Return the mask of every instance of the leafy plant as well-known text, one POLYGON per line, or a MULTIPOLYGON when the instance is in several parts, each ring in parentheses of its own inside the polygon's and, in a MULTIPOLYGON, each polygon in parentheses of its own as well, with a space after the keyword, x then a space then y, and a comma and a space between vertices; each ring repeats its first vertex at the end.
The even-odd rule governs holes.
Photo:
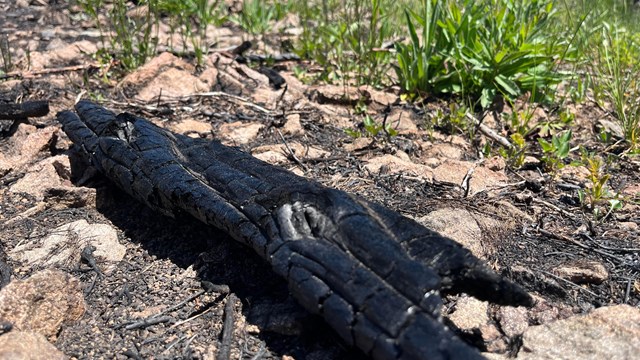
POLYGON ((0 56, 2 59, 2 63, 1 72, 7 73, 11 71, 13 66, 12 56, 11 55, 8 38, 6 34, 0 34, 0 56))
POLYGON ((624 136, 631 150, 637 150, 640 146, 640 83, 636 75, 640 72, 640 64, 637 60, 640 55, 640 35, 629 34, 624 28, 604 23, 601 32, 602 44, 597 49, 594 61, 594 69, 597 75, 594 86, 603 97, 605 101, 612 104, 614 117, 620 124, 623 130, 624 136))
POLYGON ((358 138, 364 136, 375 138, 379 134, 383 132, 388 136, 396 136, 397 132, 392 126, 392 125, 383 121, 383 123, 377 123, 370 115, 366 114, 363 120, 363 132, 356 129, 345 129, 345 132, 350 136, 354 138, 358 138))
POLYGON ((543 154, 541 160, 547 172, 554 173, 565 165, 563 160, 569 155, 571 149, 570 142, 572 135, 572 131, 570 130, 557 134, 552 136, 551 142, 546 141, 544 138, 538 138, 538 142, 542 148, 543 154))
POLYGON ((254 36, 263 35, 271 29, 272 25, 271 23, 275 18, 277 14, 277 10, 275 6, 267 2, 259 0, 243 0, 242 10, 239 15, 231 17, 232 21, 240 26, 249 33, 254 36))
POLYGON ((591 210, 596 219, 599 219, 605 209, 607 211, 603 218, 606 218, 612 211, 622 209, 623 203, 618 194, 611 192, 607 184, 611 175, 607 173, 604 161, 601 157, 582 150, 582 161, 589 172, 588 179, 589 183, 585 189, 578 191, 578 196, 582 204, 591 210))
POLYGON ((524 163, 526 152, 528 146, 526 141, 523 135, 519 133, 514 133, 510 135, 511 143, 512 144, 511 148, 500 148, 498 151, 502 157, 506 159, 511 167, 516 168, 520 168, 524 163))
POLYGON ((300 2, 297 8, 304 29, 297 44, 297 52, 303 57, 312 59, 324 69, 318 77, 322 80, 332 82, 341 80, 344 85, 353 83, 380 86, 387 82, 387 73, 390 67, 391 53, 381 46, 394 35, 389 16, 398 5, 393 0, 360 0, 338 1, 325 0, 320 2, 300 2))
POLYGON ((171 28, 171 33, 179 32, 182 44, 182 51, 186 53, 188 42, 192 45, 196 59, 198 64, 201 65, 208 50, 207 36, 210 25, 221 25, 226 19, 221 10, 219 1, 199 0, 160 0, 159 8, 163 13, 170 14, 169 19, 169 24, 171 28))
POLYGON ((396 44, 398 64, 397 73, 400 84, 405 91, 416 96, 423 94, 450 94, 463 95, 484 108, 488 108, 499 94, 512 100, 528 91, 537 99, 543 97, 545 91, 561 81, 562 77, 554 69, 554 63, 565 53, 556 33, 551 35, 545 31, 554 14, 552 1, 546 0, 523 1, 509 0, 464 1, 444 0, 423 0, 419 11, 406 10, 406 22, 411 41, 407 44, 396 44))
POLYGON ((103 48, 109 47, 115 54, 114 58, 118 59, 125 69, 131 70, 145 63, 148 58, 155 55, 157 43, 157 33, 154 37, 154 28, 157 32, 159 17, 158 0, 142 0, 138 2, 139 8, 144 10, 141 17, 129 16, 128 12, 127 1, 123 0, 114 0, 108 15, 109 24, 111 31, 105 31, 101 23, 99 15, 104 5, 104 0, 78 0, 78 4, 95 22, 100 34, 103 48))

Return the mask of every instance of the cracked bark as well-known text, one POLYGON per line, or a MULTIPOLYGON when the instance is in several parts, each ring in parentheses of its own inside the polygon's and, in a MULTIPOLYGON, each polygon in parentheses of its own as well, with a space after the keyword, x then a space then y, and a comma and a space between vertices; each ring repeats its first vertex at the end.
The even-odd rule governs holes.
POLYGON ((77 114, 68 110, 57 115, 63 129, 97 169, 129 194, 157 211, 170 216, 183 211, 205 223, 223 230, 236 240, 250 247, 270 263, 275 272, 286 279, 293 295, 309 311, 322 316, 346 342, 357 347, 375 359, 416 359, 481 358, 478 352, 456 337, 440 320, 441 292, 454 293, 465 292, 480 299, 508 305, 532 305, 532 298, 519 287, 494 273, 462 246, 389 209, 351 194, 326 187, 254 158, 248 154, 214 141, 195 139, 165 131, 144 119, 125 113, 118 115, 88 101, 81 101, 75 107, 77 114))

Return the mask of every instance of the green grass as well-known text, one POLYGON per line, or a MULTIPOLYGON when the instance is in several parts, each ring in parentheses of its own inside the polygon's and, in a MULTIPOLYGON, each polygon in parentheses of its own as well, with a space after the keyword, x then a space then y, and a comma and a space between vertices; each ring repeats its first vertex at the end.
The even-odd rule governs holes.
MULTIPOLYGON (((310 81, 348 85, 368 85, 379 88, 396 85, 402 89, 404 99, 415 102, 436 98, 449 102, 455 113, 470 112, 478 116, 505 103, 512 108, 511 116, 503 120, 514 147, 500 150, 514 166, 521 163, 526 154, 539 152, 549 160, 548 172, 561 166, 563 156, 551 147, 572 129, 572 115, 564 108, 571 103, 597 103, 623 128, 625 153, 630 156, 640 152, 640 83, 636 79, 640 69, 640 10, 629 0, 592 1, 588 0, 314 0, 263 1, 243 0, 241 12, 231 13, 221 3, 204 0, 148 0, 138 2, 151 10, 142 19, 130 19, 125 15, 132 5, 122 0, 115 0, 106 13, 108 21, 97 21, 106 3, 102 0, 77 0, 102 33, 106 55, 118 59, 126 70, 134 69, 155 54, 157 39, 154 32, 158 21, 166 21, 182 38, 182 47, 190 43, 198 63, 202 63, 210 44, 206 40, 209 29, 231 20, 255 40, 273 41, 279 34, 270 34, 276 22, 286 16, 297 17, 302 33, 294 40, 293 49, 304 58, 313 62, 321 72, 308 72, 299 67, 296 73, 310 81), (531 121, 533 109, 544 107, 549 116, 541 121, 531 121)), ((446 116, 451 131, 461 131, 475 137, 475 124, 466 123, 466 116, 446 116)))

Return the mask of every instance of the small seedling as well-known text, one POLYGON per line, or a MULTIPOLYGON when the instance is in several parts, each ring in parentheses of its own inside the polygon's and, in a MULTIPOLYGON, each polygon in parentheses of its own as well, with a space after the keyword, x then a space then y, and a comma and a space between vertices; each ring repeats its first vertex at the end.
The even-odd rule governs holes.
POLYGON ((570 142, 572 135, 571 129, 560 134, 556 134, 552 136, 551 143, 542 138, 538 138, 538 142, 542 148, 543 154, 541 160, 544 165, 546 171, 553 174, 565 166, 564 160, 569 154, 571 149, 570 146, 570 142))

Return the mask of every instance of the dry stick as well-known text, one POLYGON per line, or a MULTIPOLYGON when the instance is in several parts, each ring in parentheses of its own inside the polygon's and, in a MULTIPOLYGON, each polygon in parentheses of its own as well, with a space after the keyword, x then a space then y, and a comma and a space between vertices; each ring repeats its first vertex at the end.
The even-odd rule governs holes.
POLYGON ((42 75, 58 73, 96 68, 99 68, 99 66, 95 64, 82 64, 84 65, 69 66, 65 67, 37 70, 25 72, 19 72, 19 71, 7 73, 3 75, 0 75, 0 80, 12 78, 24 78, 22 79, 33 78, 42 75))
POLYGON ((555 239, 569 242, 583 249, 592 251, 604 256, 606 256, 617 261, 621 260, 615 255, 606 252, 592 247, 578 241, 562 235, 556 234, 540 228, 536 229, 542 234, 555 239))
POLYGON ((482 123, 475 117, 471 113, 466 113, 466 117, 472 121, 484 135, 499 143, 505 147, 511 148, 514 146, 506 138, 499 135, 492 129, 482 123))
POLYGON ((567 216, 574 219, 575 215, 552 204, 546 201, 534 197, 533 200, 535 202, 544 205, 553 209, 561 213, 566 216, 567 216))
POLYGON ((233 339, 234 321, 234 304, 237 297, 232 293, 228 296, 224 311, 225 313, 225 318, 224 320, 222 337, 220 349, 216 357, 216 360, 229 360, 230 356, 231 344, 233 339))
POLYGON ((305 172, 309 170, 308 169, 295 154, 295 152, 291 149, 280 131, 281 130, 276 129, 276 130, 280 137, 287 150, 289 151, 290 155, 296 163, 302 167, 305 172))
POLYGON ((575 283, 565 279, 543 270, 540 271, 546 275, 550 276, 557 280, 567 283, 572 286, 577 288, 579 290, 587 293, 595 297, 600 297, 595 293, 590 291, 582 287, 575 283))
POLYGON ((125 330, 130 330, 138 328, 144 328, 153 325, 157 324, 171 321, 173 319, 169 316, 161 316, 163 317, 152 318, 148 318, 125 326, 125 330))
POLYGON ((239 101, 248 106, 263 113, 271 115, 275 115, 272 110, 267 109, 254 103, 247 99, 236 95, 229 94, 222 92, 206 92, 202 93, 196 93, 189 95, 184 96, 179 99, 189 99, 193 97, 224 97, 238 101, 239 101))

